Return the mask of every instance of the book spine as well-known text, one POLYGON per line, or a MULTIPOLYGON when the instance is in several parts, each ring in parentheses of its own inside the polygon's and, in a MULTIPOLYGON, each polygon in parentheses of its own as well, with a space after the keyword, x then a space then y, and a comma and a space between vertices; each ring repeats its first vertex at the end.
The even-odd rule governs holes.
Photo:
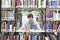
POLYGON ((56 1, 51 0, 51 6, 53 9, 56 4, 56 1))
POLYGON ((6 11, 6 15, 7 21, 9 18, 10 12, 8 11, 6 11))
POLYGON ((35 36, 33 34, 32 39, 33 40, 35 40, 35 36))
POLYGON ((17 35, 17 40, 19 40, 19 35, 17 35))
POLYGON ((8 31, 10 31, 10 24, 9 20, 7 24, 8 28, 8 31))
POLYGON ((59 7, 60 5, 60 0, 59 1, 59 7))
POLYGON ((29 35, 28 34, 29 39, 27 40, 32 40, 30 38, 32 37, 29 35))
POLYGON ((14 40, 13 35, 10 35, 9 39, 12 40, 14 40))
POLYGON ((24 40, 24 36, 21 34, 20 36, 20 40, 24 40))
POLYGON ((29 8, 32 7, 32 0, 28 0, 28 6, 29 8))
POLYGON ((38 0, 38 8, 42 7, 41 6, 41 0, 38 0))
POLYGON ((55 31, 57 28, 57 22, 54 22, 53 27, 55 31))
POLYGON ((53 18, 53 14, 50 10, 49 15, 51 16, 48 18, 53 18))
POLYGON ((49 18, 49 12, 50 11, 46 10, 46 18, 49 18))
POLYGON ((20 0, 17 0, 17 6, 20 6, 20 0))
POLYGON ((32 8, 34 8, 34 4, 35 0, 32 0, 32 8))
POLYGON ((14 31, 14 21, 12 21, 12 31, 14 31))
POLYGON ((39 1, 35 0, 35 2, 34 2, 36 9, 37 7, 37 2, 39 1))
POLYGON ((7 40, 7 38, 4 34, 3 36, 3 40, 7 40))
POLYGON ((13 0, 8 0, 8 1, 9 8, 13 6, 11 6, 11 1, 13 0))
POLYGON ((28 9, 28 0, 26 0, 26 6, 28 9))
POLYGON ((12 2, 12 8, 16 7, 15 6, 15 0, 11 0, 12 2))
POLYGON ((40 36, 39 35, 39 40, 40 40, 40 36))
POLYGON ((47 21, 46 26, 46 30, 48 33, 49 29, 49 23, 47 21))
POLYGON ((5 32, 7 30, 7 26, 6 21, 4 26, 5 32))

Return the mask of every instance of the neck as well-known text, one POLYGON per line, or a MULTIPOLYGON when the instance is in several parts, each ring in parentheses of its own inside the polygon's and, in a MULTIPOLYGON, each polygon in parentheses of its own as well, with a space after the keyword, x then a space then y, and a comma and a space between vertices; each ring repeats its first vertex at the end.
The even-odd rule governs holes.
POLYGON ((30 23, 34 21, 29 21, 29 23, 30 23))

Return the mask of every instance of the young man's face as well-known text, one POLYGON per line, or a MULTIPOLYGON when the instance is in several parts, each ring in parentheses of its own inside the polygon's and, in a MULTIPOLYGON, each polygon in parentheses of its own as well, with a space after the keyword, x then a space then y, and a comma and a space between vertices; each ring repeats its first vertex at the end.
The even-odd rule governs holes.
POLYGON ((31 16, 30 18, 28 18, 30 22, 34 20, 33 19, 31 16))

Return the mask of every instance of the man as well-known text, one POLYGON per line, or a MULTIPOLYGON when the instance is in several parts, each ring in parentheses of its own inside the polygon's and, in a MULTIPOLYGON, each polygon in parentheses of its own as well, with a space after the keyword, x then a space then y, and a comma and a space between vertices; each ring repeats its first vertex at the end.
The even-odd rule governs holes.
POLYGON ((27 18, 28 18, 29 21, 23 25, 20 29, 24 29, 22 30, 26 29, 30 30, 29 29, 39 30, 40 28, 39 24, 36 22, 34 22, 33 17, 33 15, 32 14, 28 14, 27 18))

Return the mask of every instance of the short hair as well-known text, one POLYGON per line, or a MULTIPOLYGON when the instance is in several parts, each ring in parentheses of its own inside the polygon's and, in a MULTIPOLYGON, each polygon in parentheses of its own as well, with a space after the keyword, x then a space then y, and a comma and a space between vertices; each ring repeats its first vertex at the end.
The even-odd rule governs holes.
POLYGON ((28 14, 27 18, 31 18, 32 17, 33 19, 33 14, 28 14))

